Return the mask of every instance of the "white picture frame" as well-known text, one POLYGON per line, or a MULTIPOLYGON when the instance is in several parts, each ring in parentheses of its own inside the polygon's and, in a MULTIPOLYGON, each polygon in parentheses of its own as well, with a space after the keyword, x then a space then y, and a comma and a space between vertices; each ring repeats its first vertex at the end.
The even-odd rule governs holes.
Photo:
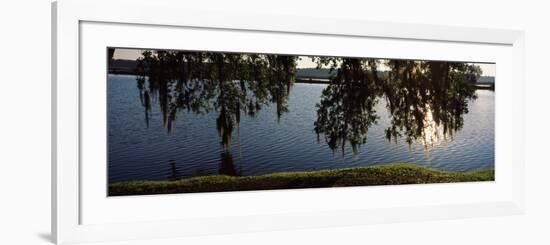
MULTIPOLYGON (((149 1, 142 0, 122 1, 60 0, 52 4, 52 213, 52 238, 58 244, 66 243, 160 238, 195 235, 335 226, 344 225, 385 223, 520 214, 524 211, 524 77, 524 35, 522 31, 364 21, 292 16, 260 15, 253 13, 216 12, 190 9, 188 3, 167 0, 149 1), (410 203, 401 203, 403 199, 383 200, 372 206, 330 203, 334 208, 313 208, 307 211, 302 207, 293 210, 289 207, 278 209, 272 205, 256 212, 239 211, 228 217, 220 214, 205 215, 197 211, 195 215, 180 213, 169 219, 166 213, 153 213, 136 220, 123 217, 133 213, 118 212, 120 217, 110 213, 101 219, 100 211, 108 212, 109 204, 87 198, 82 176, 99 174, 82 167, 82 138, 83 94, 81 81, 87 79, 81 71, 88 68, 82 57, 88 39, 82 27, 89 24, 97 25, 102 23, 124 29, 165 28, 162 33, 183 29, 238 32, 243 33, 262 33, 266 35, 297 35, 345 39, 375 38, 379 42, 419 42, 433 42, 442 47, 456 45, 498 46, 505 50, 501 59, 511 68, 501 72, 504 81, 513 81, 515 94, 513 103, 508 100, 506 122, 497 119, 497 140, 509 142, 497 152, 497 162, 501 161, 504 174, 500 174, 498 166, 495 184, 482 185, 470 183, 424 187, 414 185, 388 189, 384 187, 351 188, 313 189, 296 191, 252 192, 245 194, 213 194, 193 196, 193 207, 199 207, 213 201, 238 203, 243 200, 299 200, 300 196, 316 195, 345 200, 361 191, 382 195, 387 190, 393 193, 412 193, 429 198, 443 192, 477 192, 471 198, 460 201, 450 198, 445 203, 434 200, 415 200, 410 196, 410 203), (99 206, 91 216, 99 217, 91 222, 83 222, 84 210, 91 206, 99 206), (496 189, 498 194, 480 197, 496 189), (163 216, 157 220, 151 219, 152 215, 163 216), (498 157, 499 152, 506 152, 506 156, 498 157)), ((181 195, 151 197, 133 197, 119 200, 122 207, 134 202, 138 208, 148 205, 158 206, 171 202, 190 203, 181 195)), ((106 46, 105 42, 95 40, 93 45, 106 46)), ((499 101, 506 101, 505 96, 497 99, 497 115, 499 101)), ((158 40, 159 44, 150 48, 166 48, 158 40)), ((505 95, 506 82, 503 86, 499 90, 505 95)), ((468 56, 454 56, 463 60, 468 56)), ((257 205, 270 205, 266 202, 257 205)))

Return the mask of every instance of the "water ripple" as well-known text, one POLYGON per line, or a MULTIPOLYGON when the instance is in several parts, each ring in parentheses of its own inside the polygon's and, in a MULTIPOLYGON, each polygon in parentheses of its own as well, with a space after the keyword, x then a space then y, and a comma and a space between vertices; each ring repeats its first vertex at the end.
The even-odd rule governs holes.
POLYGON ((283 171, 301 171, 366 166, 402 162, 413 162, 444 170, 465 171, 482 168, 494 167, 494 93, 490 91, 478 91, 478 99, 469 105, 469 113, 464 115, 464 127, 453 138, 439 144, 428 151, 418 144, 413 144, 410 149, 403 139, 395 143, 386 141, 384 130, 390 124, 383 100, 375 107, 380 117, 378 124, 369 129, 367 143, 359 148, 357 156, 353 156, 351 146, 346 146, 344 155, 330 149, 321 135, 319 142, 313 130, 313 123, 316 118, 316 110, 315 106, 325 85, 297 84, 292 88, 289 100, 289 111, 283 115, 279 122, 276 118, 276 108, 268 105, 253 118, 242 115, 239 129, 235 129, 232 142, 228 149, 223 149, 216 128, 216 112, 200 115, 184 111, 178 112, 171 134, 166 133, 158 104, 153 105, 148 128, 145 123, 144 110, 139 100, 139 93, 133 76, 113 76, 109 75, 109 142, 108 146, 109 180, 114 181, 149 179, 167 179, 173 177, 187 177, 220 173, 223 164, 241 175, 255 175, 283 171))

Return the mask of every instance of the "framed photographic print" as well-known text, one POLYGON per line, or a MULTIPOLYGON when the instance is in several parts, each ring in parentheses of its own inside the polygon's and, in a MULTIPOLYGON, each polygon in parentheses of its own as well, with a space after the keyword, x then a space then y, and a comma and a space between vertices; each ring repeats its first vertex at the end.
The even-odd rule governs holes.
POLYGON ((193 10, 180 15, 190 5, 161 0, 153 4, 138 0, 129 5, 116 1, 80 1, 64 0, 53 3, 53 142, 52 178, 53 198, 52 233, 57 243, 154 238, 269 230, 519 214, 523 211, 523 35, 521 31, 282 16, 193 10))

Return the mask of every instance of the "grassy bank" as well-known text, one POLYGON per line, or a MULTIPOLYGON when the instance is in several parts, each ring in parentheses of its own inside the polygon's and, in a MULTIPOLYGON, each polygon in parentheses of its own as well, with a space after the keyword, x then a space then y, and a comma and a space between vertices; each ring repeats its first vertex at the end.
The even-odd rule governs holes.
POLYGON ((391 185, 406 184, 435 183, 486 181, 494 180, 494 169, 465 172, 447 172, 412 164, 393 164, 389 165, 343 169, 306 172, 286 172, 269 174, 258 176, 235 177, 222 175, 204 176, 177 180, 149 181, 135 181, 114 183, 109 185, 109 196, 157 194, 182 193, 211 192, 253 190, 291 189, 302 188, 356 186, 391 185))

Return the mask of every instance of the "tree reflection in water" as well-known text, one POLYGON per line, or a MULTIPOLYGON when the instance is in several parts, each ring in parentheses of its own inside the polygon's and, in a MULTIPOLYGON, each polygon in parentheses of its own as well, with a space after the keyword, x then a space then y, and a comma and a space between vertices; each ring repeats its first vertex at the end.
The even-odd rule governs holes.
MULTIPOLYGON (((355 156, 360 146, 366 143, 369 128, 377 123, 378 117, 375 108, 380 99, 385 100, 391 123, 385 131, 387 140, 393 142, 402 137, 409 145, 418 142, 428 149, 451 136, 463 127, 463 115, 468 112, 468 102, 476 98, 474 84, 482 72, 478 66, 466 63, 434 61, 392 60, 362 58, 310 57, 320 67, 329 67, 334 72, 317 105, 317 118, 312 127, 319 139, 323 137, 330 149, 345 154, 346 144, 350 145, 355 156)), ((137 79, 141 102, 144 107, 146 124, 150 123, 151 99, 159 102, 166 133, 170 133, 179 110, 202 114, 217 111, 216 126, 223 151, 221 155, 220 174, 238 175, 229 149, 235 128, 239 127, 241 113, 254 118, 264 106, 272 104, 276 107, 276 117, 278 121, 288 110, 288 99, 291 88, 295 82, 298 56, 284 55, 170 51, 143 51, 136 70, 140 75, 137 79)))
POLYGON ((170 134, 177 115, 177 111, 184 110, 200 114, 216 111, 218 115, 216 125, 221 145, 224 149, 221 158, 221 164, 220 173, 234 175, 238 173, 235 169, 229 148, 232 138, 234 129, 239 126, 241 112, 253 117, 265 106, 271 103, 276 104, 276 117, 279 121, 283 114, 288 111, 288 95, 295 80, 297 56, 252 54, 252 55, 229 53, 199 52, 167 51, 145 51, 139 60, 137 70, 140 75, 137 80, 141 100, 145 110, 146 123, 149 124, 149 118, 151 99, 155 99, 159 103, 166 132, 170 134))
POLYGON ((317 104, 317 119, 314 124, 314 129, 318 136, 324 133, 326 142, 333 151, 340 147, 344 156, 346 141, 350 144, 355 155, 360 145, 366 143, 368 130, 377 120, 376 112, 374 108, 381 93, 379 86, 380 81, 376 68, 377 64, 375 59, 338 58, 312 58, 319 63, 319 67, 324 64, 330 64, 331 68, 337 70, 336 75, 330 78, 330 84, 323 90, 320 103, 317 104))
POLYGON ((156 95, 160 106, 166 131, 170 133, 178 110, 185 110, 197 113, 207 113, 213 111, 218 111, 219 115, 216 121, 221 143, 226 148, 231 142, 233 129, 239 124, 241 111, 253 117, 262 107, 271 103, 276 105, 277 118, 280 119, 283 113, 288 111, 288 96, 295 79, 297 56, 271 55, 251 55, 226 53, 168 51, 145 51, 139 61, 137 70, 141 76, 137 79, 142 103, 146 109, 146 119, 150 108, 150 95, 156 95), (148 88, 144 86, 148 77, 148 88))
POLYGON ((387 139, 396 141, 398 137, 403 136, 409 145, 416 141, 421 142, 426 149, 431 146, 448 137, 452 137, 453 133, 461 129, 463 125, 463 114, 468 113, 468 100, 476 99, 474 84, 481 74, 479 67, 462 63, 458 63, 434 61, 419 61, 389 60, 388 65, 389 69, 388 76, 383 85, 384 95, 387 101, 388 109, 391 115, 391 126, 385 130, 387 139))

